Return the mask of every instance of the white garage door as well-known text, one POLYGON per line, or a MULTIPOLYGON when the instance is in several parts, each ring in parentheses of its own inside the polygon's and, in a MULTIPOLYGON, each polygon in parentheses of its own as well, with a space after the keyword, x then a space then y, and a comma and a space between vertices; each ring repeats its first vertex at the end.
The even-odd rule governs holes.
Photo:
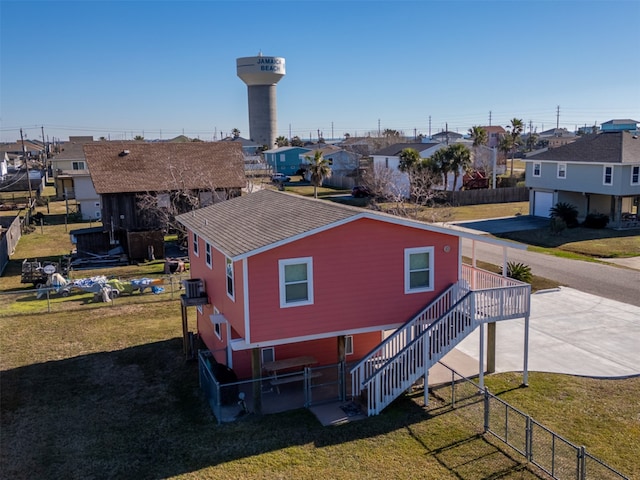
POLYGON ((534 194, 534 208, 533 215, 541 217, 549 217, 549 212, 553 205, 553 192, 543 192, 535 191, 534 194))

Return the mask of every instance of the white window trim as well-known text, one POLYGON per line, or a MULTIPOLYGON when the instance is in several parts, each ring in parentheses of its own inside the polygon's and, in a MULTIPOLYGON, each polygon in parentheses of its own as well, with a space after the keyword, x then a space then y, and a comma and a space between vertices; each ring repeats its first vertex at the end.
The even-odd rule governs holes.
POLYGON ((567 177, 567 164, 565 163, 558 163, 557 166, 557 178, 560 179, 566 179, 567 177), (561 169, 561 167, 563 167, 562 169, 564 172, 564 176, 562 176, 560 175, 561 169))
POLYGON ((314 304, 313 272, 313 261, 312 257, 300 257, 302 258, 284 259, 279 261, 279 282, 280 304, 280 308, 286 308, 310 305, 314 304), (290 265, 301 264, 303 263, 307 264, 307 287, 308 297, 306 301, 286 302, 285 273, 285 266, 290 265))
POLYGON ((404 290, 405 294, 421 293, 435 290, 434 289, 434 282, 435 260, 434 255, 435 251, 434 247, 417 247, 415 248, 407 248, 404 252, 404 290), (421 288, 410 288, 410 255, 420 253, 428 253, 429 257, 429 286, 421 288))
POLYGON ((608 186, 612 186, 613 184, 613 179, 614 171, 613 166, 608 165, 604 165, 606 166, 603 166, 603 185, 608 186), (610 169, 610 182, 606 182, 607 173, 607 169, 610 169))
POLYGON ((351 335, 346 335, 345 338, 345 356, 349 355, 353 355, 354 351, 353 344, 353 336, 351 335))
POLYGON ((193 252, 195 256, 199 257, 199 249, 198 244, 199 240, 198 235, 194 232, 192 232, 193 248, 193 252))
POLYGON ((541 175, 541 163, 539 162, 535 163, 533 163, 533 177, 540 177, 541 175), (537 168, 537 175, 536 172, 536 166, 537 168))
POLYGON ((230 258, 226 257, 225 262, 225 288, 228 296, 231 300, 235 301, 235 284, 234 265, 230 258), (229 272, 231 272, 231 283, 233 292, 229 294, 229 288, 228 284, 229 278, 229 272), (229 264, 231 265, 231 269, 229 271, 229 264))
POLYGON ((211 246, 212 245, 207 242, 205 242, 205 261, 207 266, 211 269, 212 269, 212 250, 211 246))
POLYGON ((265 347, 261 349, 261 362, 262 364, 266 363, 264 360, 264 352, 268 350, 270 350, 272 353, 272 357, 274 362, 276 360, 275 353, 275 348, 273 347, 265 347))
POLYGON ((640 183, 640 166, 632 166, 631 169, 631 175, 630 184, 633 185, 639 185, 640 183), (635 174, 638 180, 634 182, 634 171, 636 172, 635 174))
MULTIPOLYGON (((222 333, 221 335, 222 324, 214 322, 212 322, 213 324, 214 329, 214 333, 219 340, 222 340, 222 333)), ((219 310, 215 307, 213 309, 213 313, 214 315, 218 315, 220 314, 219 310)))

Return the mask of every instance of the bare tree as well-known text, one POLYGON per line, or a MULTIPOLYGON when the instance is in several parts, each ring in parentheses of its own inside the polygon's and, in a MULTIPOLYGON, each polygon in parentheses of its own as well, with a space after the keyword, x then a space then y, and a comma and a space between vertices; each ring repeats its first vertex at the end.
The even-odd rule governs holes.
POLYGON ((178 232, 179 242, 183 239, 186 232, 184 226, 176 220, 176 216, 200 208, 231 198, 231 191, 217 187, 210 176, 200 175, 193 171, 193 167, 176 159, 170 164, 169 168, 165 173, 166 177, 165 182, 166 188, 162 190, 141 192, 136 195, 136 205, 140 215, 144 218, 144 223, 148 225, 154 225, 166 232, 178 232), (185 179, 193 179, 194 175, 198 175, 197 188, 192 188, 193 183, 189 184, 185 179))

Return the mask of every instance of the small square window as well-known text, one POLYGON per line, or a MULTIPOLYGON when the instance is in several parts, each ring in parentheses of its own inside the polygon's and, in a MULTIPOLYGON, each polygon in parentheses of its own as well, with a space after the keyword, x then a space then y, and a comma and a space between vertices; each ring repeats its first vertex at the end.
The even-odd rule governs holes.
POLYGON ((270 362, 275 361, 275 354, 274 347, 267 347, 261 349, 261 357, 263 366, 266 363, 270 362))
POLYGON ((307 305, 313 304, 313 278, 312 257, 282 260, 279 261, 280 307, 289 307, 307 305))
POLYGON ((433 261, 434 247, 421 247, 415 248, 405 249, 405 293, 417 293, 431 291, 434 289, 434 274, 433 261))

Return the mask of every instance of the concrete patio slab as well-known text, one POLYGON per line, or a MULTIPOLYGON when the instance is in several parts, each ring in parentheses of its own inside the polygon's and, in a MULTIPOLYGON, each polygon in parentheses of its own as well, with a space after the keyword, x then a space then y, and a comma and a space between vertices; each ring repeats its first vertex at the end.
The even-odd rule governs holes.
MULTIPOLYGON (((552 290, 532 294, 529 342, 529 371, 551 372, 596 377, 622 377, 640 374, 640 307, 607 299, 565 287, 552 290)), ((496 371, 523 371, 524 336, 524 319, 498 322, 496 344, 496 371)), ((479 359, 479 332, 477 329, 456 348, 474 359, 479 359)), ((455 363, 451 367, 457 369, 455 363)))

